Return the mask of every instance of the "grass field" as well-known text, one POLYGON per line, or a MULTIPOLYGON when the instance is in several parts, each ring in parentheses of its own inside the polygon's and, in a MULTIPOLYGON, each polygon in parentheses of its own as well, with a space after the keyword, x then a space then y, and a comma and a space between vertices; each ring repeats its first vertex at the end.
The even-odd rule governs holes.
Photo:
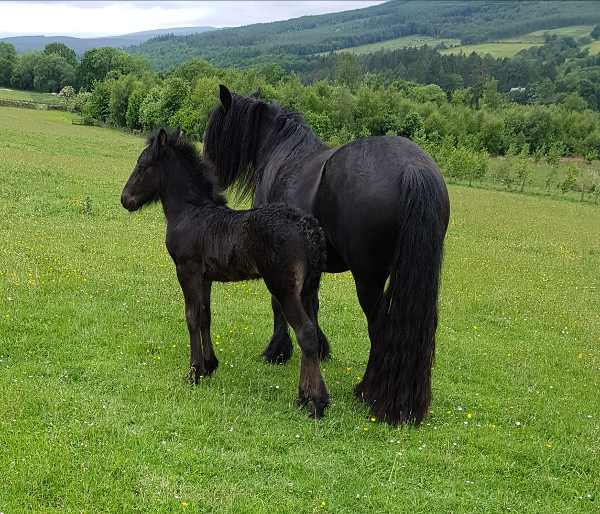
MULTIPOLYGON (((544 33, 555 34, 559 36, 570 36, 576 38, 589 35, 595 26, 576 26, 532 32, 525 35, 496 42, 491 42, 473 45, 461 45, 459 39, 440 39, 427 36, 410 36, 393 39, 379 43, 363 45, 336 51, 338 53, 349 51, 358 55, 376 52, 382 49, 391 51, 408 47, 420 47, 426 45, 430 47, 435 47, 443 41, 449 48, 439 51, 444 55, 463 53, 468 55, 475 52, 481 55, 490 54, 495 58, 511 58, 521 50, 536 46, 542 46, 544 42, 544 33)), ((590 55, 600 52, 600 40, 584 46, 590 48, 590 55)), ((326 51, 316 55, 327 55, 326 51)))
MULTIPOLYGON (((405 47, 420 47, 426 45, 434 47, 443 41, 447 46, 460 46, 460 39, 439 39, 427 36, 415 35, 388 40, 380 43, 375 43, 357 46, 347 49, 338 50, 334 53, 338 53, 350 51, 356 54, 364 54, 377 52, 382 49, 391 51, 401 49, 405 47)), ((330 52, 323 52, 316 55, 326 55, 330 52)))
POLYGON ((63 105, 66 103, 64 99, 50 93, 40 93, 29 91, 16 90, 5 88, 0 88, 0 99, 5 99, 29 102, 33 102, 42 104, 63 105))
POLYGON ((600 496, 600 305, 598 288, 600 263, 600 208, 594 205, 449 185, 452 207, 443 273, 431 412, 421 427, 393 427, 371 420, 367 409, 353 401, 352 390, 364 371, 369 349, 364 318, 358 306, 350 273, 327 275, 322 280, 320 322, 332 345, 333 357, 321 366, 333 400, 322 421, 309 420, 306 410, 293 405, 299 373, 299 350, 285 366, 266 365, 259 356, 273 329, 268 296, 262 282, 219 284, 213 288, 213 334, 221 368, 194 388, 182 379, 190 363, 183 304, 173 265, 164 248, 165 221, 159 205, 131 215, 120 206, 119 195, 145 142, 139 138, 95 127, 73 126, 68 113, 0 107, 1 244, 0 280, 0 513, 100 512, 237 512, 250 513, 477 512, 598 513, 600 496))

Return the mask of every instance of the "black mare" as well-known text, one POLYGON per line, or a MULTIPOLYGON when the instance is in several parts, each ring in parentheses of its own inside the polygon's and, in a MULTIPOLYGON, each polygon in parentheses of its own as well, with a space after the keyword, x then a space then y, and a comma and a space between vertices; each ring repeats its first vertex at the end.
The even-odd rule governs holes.
POLYGON ((169 134, 162 128, 158 133, 151 136, 122 192, 121 203, 128 211, 135 211, 146 204, 160 199, 167 220, 166 247, 176 266, 177 276, 184 295, 186 320, 189 332, 191 352, 189 378, 196 383, 200 376, 210 375, 218 366, 210 334, 210 294, 213 281, 227 282, 263 278, 268 290, 281 306, 286 320, 292 326, 302 352, 300 377, 297 404, 303 405, 312 400, 309 416, 321 418, 330 399, 320 371, 317 350, 317 331, 318 289, 325 262, 325 239, 317 220, 295 208, 281 204, 240 211, 230 209, 219 191, 209 164, 204 163, 193 144, 186 142, 179 128, 169 134))
MULTIPOLYGON (((425 151, 408 139, 395 136, 367 137, 333 148, 326 146, 297 114, 277 104, 259 101, 260 89, 248 96, 233 94, 221 85, 220 102, 211 115, 205 134, 204 157, 215 165, 217 178, 222 187, 234 186, 243 195, 253 196, 254 207, 279 202, 297 207, 317 217, 325 233, 327 244, 327 272, 352 271, 359 302, 367 318, 371 349, 364 377, 354 391, 358 399, 370 405, 373 414, 390 423, 419 422, 425 417, 431 400, 431 372, 435 350, 435 334, 438 316, 437 301, 445 235, 449 220, 450 207, 447 189, 438 167, 425 151)), ((273 298, 274 335, 263 355, 268 361, 284 361, 290 358, 292 346, 279 302, 273 298)), ((319 330, 320 356, 325 357, 329 351, 326 339, 319 330)))

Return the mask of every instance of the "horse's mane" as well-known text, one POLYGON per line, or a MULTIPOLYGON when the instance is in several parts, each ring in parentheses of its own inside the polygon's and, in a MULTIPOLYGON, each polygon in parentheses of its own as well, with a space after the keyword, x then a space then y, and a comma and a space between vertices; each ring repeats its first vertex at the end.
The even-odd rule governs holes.
POLYGON ((252 197, 257 183, 262 175, 266 165, 278 167, 286 161, 302 154, 307 154, 314 149, 326 146, 304 121, 300 114, 276 103, 268 103, 232 93, 232 104, 227 112, 221 103, 212 113, 207 126, 204 142, 204 152, 206 157, 216 165, 217 180, 222 187, 226 188, 233 184, 236 189, 238 197, 245 199, 252 197), (267 116, 273 119, 272 126, 266 140, 261 140, 261 116, 267 116), (273 152, 260 164, 256 162, 259 144, 273 152))
MULTIPOLYGON (((226 205, 226 200, 222 194, 215 173, 215 168, 213 164, 207 161, 203 160, 201 153, 192 141, 188 141, 184 134, 180 137, 181 133, 178 128, 168 133, 167 144, 168 149, 177 149, 190 167, 191 189, 204 198, 208 197, 208 199, 220 205, 226 205)), ((159 133, 160 129, 154 131, 147 136, 147 148, 156 153, 158 147, 155 143, 159 133)))

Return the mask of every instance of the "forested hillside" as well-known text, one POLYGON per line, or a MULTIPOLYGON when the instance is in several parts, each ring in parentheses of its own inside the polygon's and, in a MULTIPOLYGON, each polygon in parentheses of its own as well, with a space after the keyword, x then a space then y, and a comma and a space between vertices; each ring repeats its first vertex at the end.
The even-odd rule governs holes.
POLYGON ((442 2, 394 1, 368 8, 325 15, 303 17, 286 21, 252 25, 207 33, 184 36, 160 36, 142 45, 128 48, 127 52, 147 57, 153 64, 155 71, 166 71, 193 58, 199 57, 218 67, 248 68, 273 62, 283 67, 285 71, 306 71, 305 57, 318 53, 350 48, 365 44, 382 42, 395 38, 417 34, 440 38, 460 39, 463 44, 478 43, 512 37, 534 31, 568 26, 600 23, 600 2, 442 2))

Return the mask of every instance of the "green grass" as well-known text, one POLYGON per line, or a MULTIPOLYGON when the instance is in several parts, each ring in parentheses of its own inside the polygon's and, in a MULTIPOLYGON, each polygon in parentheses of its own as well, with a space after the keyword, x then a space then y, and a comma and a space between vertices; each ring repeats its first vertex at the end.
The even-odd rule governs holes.
MULTIPOLYGON (((351 52, 358 55, 377 52, 382 49, 391 51, 401 49, 405 47, 420 47, 424 45, 435 47, 443 41, 449 48, 440 51, 442 55, 457 54, 462 52, 468 55, 473 52, 483 55, 490 53, 494 58, 510 58, 520 51, 535 46, 542 46, 544 42, 544 33, 555 34, 562 37, 569 36, 576 38, 589 35, 595 26, 574 26, 544 31, 536 31, 521 36, 500 41, 469 45, 461 45, 459 39, 440 39, 427 36, 416 35, 393 39, 378 43, 362 45, 336 51, 336 53, 351 52)), ((600 52, 600 41, 595 41, 585 47, 590 47, 590 56, 600 52)), ((316 55, 327 55, 327 51, 316 55)))
POLYGON ((64 99, 50 93, 39 93, 30 91, 26 91, 3 88, 0 88, 0 99, 17 100, 17 101, 32 102, 43 104, 62 105, 66 103, 64 99))
POLYGON ((183 380, 189 361, 183 303, 174 268, 163 246, 165 226, 160 205, 130 215, 119 204, 120 193, 144 144, 143 139, 99 128, 71 125, 68 113, 0 107, 1 243, 0 288, 0 513, 59 512, 487 512, 597 512, 600 495, 600 412, 597 392, 600 387, 600 307, 598 288, 600 261, 600 210, 593 205, 450 185, 452 207, 442 284, 431 412, 421 427, 393 427, 371 421, 367 409, 354 401, 351 390, 364 371, 368 348, 366 326, 349 273, 325 276, 322 282, 320 321, 332 344, 333 358, 321 366, 333 400, 322 421, 309 420, 306 410, 293 405, 299 373, 299 351, 286 366, 268 366, 258 357, 273 330, 268 296, 262 282, 219 284, 213 288, 213 335, 221 365, 216 374, 193 388, 183 380))
MULTIPOLYGON (((391 51, 401 49, 405 47, 420 47, 426 45, 434 47, 442 42, 449 46, 460 46, 460 39, 439 39, 427 36, 417 35, 413 35, 389 40, 378 43, 367 44, 345 49, 335 51, 335 53, 350 52, 357 54, 364 54, 377 52, 383 49, 391 51)), ((316 55, 326 55, 330 52, 323 52, 316 55)))
MULTIPOLYGON (((472 180, 472 186, 481 188, 515 192, 524 195, 547 196, 560 201, 589 203, 595 205, 600 205, 600 201, 596 195, 585 192, 590 189, 591 184, 597 183, 600 176, 600 160, 595 160, 588 164, 582 157, 563 158, 557 167, 556 176, 552 183, 550 190, 547 189, 547 179, 551 169, 545 158, 536 163, 532 157, 528 158, 528 165, 531 173, 521 193, 521 186, 514 169, 510 173, 511 180, 510 184, 492 181, 492 175, 498 172, 504 160, 504 157, 491 157, 490 162, 490 168, 486 176, 481 180, 472 180), (573 162, 577 164, 579 171, 578 182, 575 187, 566 193, 562 193, 559 188, 560 183, 566 179, 568 167, 573 162), (584 196, 581 200, 582 182, 585 186, 584 196)), ((453 180, 455 184, 468 185, 468 180, 453 180)), ((445 176, 446 180, 449 181, 449 176, 445 176)))
POLYGON ((458 45, 454 47, 442 50, 439 52, 444 55, 457 54, 461 52, 468 55, 474 52, 481 55, 489 54, 495 58, 510 58, 517 54, 521 50, 529 48, 533 46, 542 46, 543 42, 538 43, 528 42, 516 42, 503 41, 505 42, 492 43, 492 42, 473 45, 458 45))
POLYGON ((589 35, 595 26, 593 25, 580 25, 576 26, 572 26, 553 29, 535 31, 527 34, 523 38, 539 40, 543 40, 545 33, 552 34, 562 37, 569 37, 578 38, 589 35))

